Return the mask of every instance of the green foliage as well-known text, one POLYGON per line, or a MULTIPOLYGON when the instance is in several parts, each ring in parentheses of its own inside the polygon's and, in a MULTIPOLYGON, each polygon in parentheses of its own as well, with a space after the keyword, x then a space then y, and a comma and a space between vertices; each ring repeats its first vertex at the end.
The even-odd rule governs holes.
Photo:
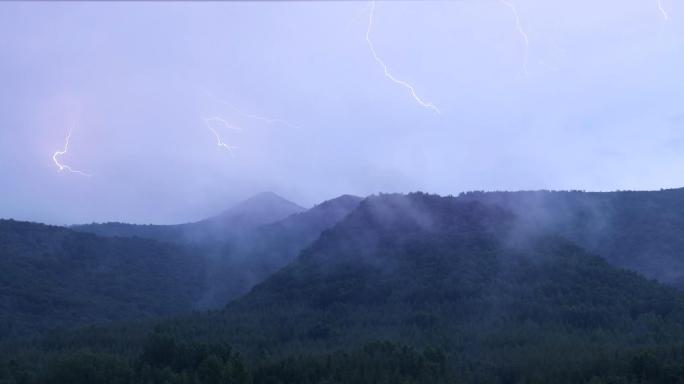
POLYGON ((250 378, 241 358, 228 346, 224 344, 201 344, 197 343, 179 344, 172 337, 156 333, 152 333, 143 347, 143 351, 136 363, 138 380, 145 383, 203 383, 210 384, 233 383, 240 384, 250 382, 250 378))
POLYGON ((119 320, 151 318, 191 310, 205 289, 204 266, 190 251, 175 246, 142 239, 100 238, 93 235, 78 233, 64 228, 0 219, 0 269, 3 273, 0 278, 0 340, 13 336, 25 336, 56 328, 119 320))
POLYGON ((133 377, 133 371, 126 361, 117 357, 99 354, 85 353, 75 353, 55 360, 49 363, 41 381, 46 384, 122 384, 129 383, 133 377))
POLYGON ((24 372, 0 371, 0 383, 89 384, 121 384, 126 383, 143 384, 226 384, 288 384, 327 383, 353 384, 400 383, 446 383, 449 376, 445 356, 440 350, 430 349, 420 352, 412 348, 387 342, 370 343, 362 348, 349 352, 340 351, 320 356, 294 355, 280 361, 260 363, 251 367, 246 366, 241 357, 225 345, 192 343, 179 344, 171 337, 155 333, 148 339, 141 354, 133 358, 125 359, 111 355, 80 352, 65 353, 51 360, 38 376, 31 376, 24 372), (15 377, 24 377, 19 382, 15 377))
POLYGON ((338 352, 321 357, 315 358, 299 355, 293 356, 274 364, 263 365, 255 369, 254 383, 267 384, 276 383, 291 384, 338 383, 342 384, 405 383, 440 383, 451 382, 444 355, 442 351, 435 349, 428 349, 421 353, 412 348, 387 342, 376 342, 367 344, 363 348, 349 352, 338 352))
MULTIPOLYGON (((246 292, 254 285, 295 258, 298 252, 317 237, 321 231, 333 225, 356 206, 360 199, 352 196, 343 196, 281 221, 261 226, 239 236, 234 231, 222 232, 222 226, 215 227, 212 220, 182 226, 197 232, 197 238, 207 240, 198 234, 209 228, 222 234, 223 242, 198 245, 181 245, 151 240, 145 237, 185 242, 189 232, 178 233, 179 226, 145 226, 114 224, 79 227, 79 231, 100 230, 113 237, 101 237, 64 228, 9 220, 0 220, 0 269, 4 272, 0 277, 0 340, 42 334, 51 329, 103 323, 122 320, 151 318, 199 309, 222 307, 229 301, 246 292)), ((232 210, 225 224, 243 224, 246 219, 254 224, 301 209, 288 202, 274 202, 282 212, 271 213, 256 200, 241 210, 232 210)))
POLYGON ((508 209, 516 215, 516 227, 527 234, 543 232, 557 234, 602 257, 614 265, 636 271, 649 277, 684 289, 684 258, 680 257, 684 249, 684 200, 684 188, 655 191, 582 192, 576 191, 491 192, 471 192, 458 197, 464 201, 475 201, 508 209))
POLYGON ((578 230, 559 237, 558 228, 571 228, 567 221, 550 227, 550 234, 528 222, 522 228, 519 214, 479 199, 438 197, 422 194, 392 195, 370 198, 304 250, 297 259, 221 311, 189 314, 155 322, 154 328, 144 324, 57 332, 37 342, 8 346, 0 351, 0 383, 36 383, 77 371, 96 380, 129 380, 133 383, 455 383, 680 383, 684 374, 684 297, 679 291, 620 268, 576 245, 588 233, 578 224, 578 230), (93 374, 93 366, 109 375, 104 379, 93 374))

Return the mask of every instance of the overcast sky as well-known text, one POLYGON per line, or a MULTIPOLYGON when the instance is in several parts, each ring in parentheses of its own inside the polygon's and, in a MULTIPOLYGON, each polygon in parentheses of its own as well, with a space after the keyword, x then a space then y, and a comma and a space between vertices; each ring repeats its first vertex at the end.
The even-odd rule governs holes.
POLYGON ((567 189, 603 190, 683 187, 684 181, 684 3, 670 0, 598 1, 511 1, 515 10, 499 0, 467 0, 447 2, 377 2, 369 35, 378 56, 396 79, 408 82, 423 102, 435 104, 440 113, 419 104, 406 87, 387 78, 365 39, 372 5, 366 2, 144 3, 33 2, 0 4, 0 217, 60 224, 113 220, 141 223, 177 223, 209 216, 256 192, 270 190, 305 206, 342 194, 425 191, 447 195, 472 190, 567 189), (62 149, 69 130, 73 129, 68 150, 58 161, 92 176, 58 170, 52 155, 62 149), (231 149, 217 145, 217 139, 213 129, 231 149))

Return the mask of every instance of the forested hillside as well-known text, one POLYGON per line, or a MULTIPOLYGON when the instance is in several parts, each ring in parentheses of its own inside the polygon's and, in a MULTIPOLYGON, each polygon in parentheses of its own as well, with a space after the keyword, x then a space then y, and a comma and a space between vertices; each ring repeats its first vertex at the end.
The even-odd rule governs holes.
POLYGON ((459 345, 459 327, 466 327, 470 336, 479 333, 490 334, 510 328, 534 326, 549 330, 575 329, 580 332, 613 331, 628 334, 639 328, 648 333, 648 319, 655 315, 678 332, 683 308, 681 294, 630 272, 616 269, 598 257, 557 236, 536 234, 523 240, 517 236, 515 216, 506 210, 451 198, 415 194, 407 196, 382 196, 365 200, 359 208, 331 230, 327 231, 294 262, 268 279, 243 298, 229 305, 221 316, 229 334, 231 329, 240 329, 228 341, 237 345, 252 345, 262 337, 266 339, 256 343, 275 351, 291 342, 306 343, 311 348, 352 344, 380 337, 420 344, 448 340, 459 345))
POLYGON ((316 240, 323 231, 333 226, 356 208, 362 199, 356 196, 344 195, 319 204, 308 210, 290 216, 277 222, 261 226, 214 248, 206 247, 214 256, 210 258, 208 291, 199 305, 204 308, 218 308, 246 293, 253 287, 296 258, 300 251, 316 240))
MULTIPOLYGON (((146 239, 144 235, 128 237, 101 237, 64 228, 16 221, 0 221, 0 265, 4 273, 0 276, 0 340, 13 336, 21 336, 44 332, 49 329, 121 320, 140 319, 210 308, 219 308, 242 294, 296 257, 299 251, 315 240, 321 232, 334 224, 356 207, 361 198, 343 195, 275 223, 257 227, 221 242, 201 244, 176 244, 146 239)), ((241 210, 252 213, 261 210, 253 206, 241 210)))
POLYGON ((554 232, 575 242, 586 249, 601 256, 614 265, 636 271, 684 290, 684 202, 684 189, 669 189, 671 190, 651 191, 587 192, 573 191, 499 192, 473 192, 459 196, 466 201, 477 201, 510 209, 517 217, 517 229, 523 236, 540 231, 554 232))
MULTIPOLYGON (((464 201, 477 201, 506 208, 517 217, 518 230, 529 232, 539 231, 554 232, 601 256, 616 266, 630 269, 672 285, 684 289, 684 239, 680 234, 684 232, 684 188, 656 191, 589 192, 575 191, 472 192, 459 195, 464 201)), ((74 229, 109 236, 133 236, 171 241, 187 241, 191 239, 220 239, 225 242, 232 238, 234 244, 241 240, 241 236, 233 236, 236 231, 223 227, 210 226, 203 222, 176 226, 134 225, 119 223, 79 226, 74 229), (216 232, 208 227, 223 228, 216 232)), ((231 222, 230 215, 223 213, 224 221, 231 222)), ((333 222, 341 217, 332 216, 326 220, 333 222)), ((260 241, 248 243, 260 246, 260 241)), ((240 247, 244 248, 244 240, 240 247)))
POLYGON ((297 259, 221 311, 183 316, 149 325, 96 328, 52 335, 38 344, 6 346, 5 376, 59 382, 60 375, 100 367, 97 372, 112 372, 103 382, 122 375, 132 382, 251 382, 255 383, 490 382, 572 383, 583 382, 677 382, 684 372, 684 297, 680 292, 626 270, 619 269, 554 233, 521 232, 517 216, 508 209, 473 201, 420 194, 379 196, 364 200, 359 207, 303 251, 297 259))
POLYGON ((0 318, 0 339, 42 332, 49 329, 121 320, 140 319, 191 311, 205 290, 205 263, 200 255, 190 249, 143 239, 101 238, 91 234, 80 233, 64 228, 10 220, 0 220, 0 318))

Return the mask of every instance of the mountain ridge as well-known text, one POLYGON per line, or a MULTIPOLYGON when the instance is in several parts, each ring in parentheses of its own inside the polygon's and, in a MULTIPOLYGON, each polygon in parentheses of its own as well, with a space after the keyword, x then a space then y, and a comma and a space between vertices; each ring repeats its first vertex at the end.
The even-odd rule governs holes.
POLYGON ((294 260, 221 310, 175 316, 169 319, 90 328, 52 334, 37 344, 20 344, 0 350, 15 360, 25 357, 44 359, 32 364, 48 376, 93 366, 93 359, 104 367, 127 369, 127 375, 143 382, 209 380, 206 372, 252 372, 241 376, 240 383, 374 383, 375 371, 388 382, 447 383, 456 381, 479 383, 675 382, 684 372, 684 365, 676 357, 684 355, 684 293, 616 266, 557 233, 559 227, 531 226, 515 211, 489 202, 417 193, 405 195, 391 194, 367 197, 304 248, 294 260), (340 381, 339 366, 359 369, 340 381), (73 351, 87 351, 89 357, 73 356, 73 351), (235 351, 243 360, 229 358, 235 351))
MULTIPOLYGON (((32 335, 59 326, 71 327, 80 325, 104 323, 114 319, 127 320, 163 316, 196 310, 217 308, 248 291, 251 287, 294 258, 299 250, 315 239, 318 234, 351 210, 360 199, 356 197, 341 197, 320 204, 306 211, 291 215, 279 222, 262 225, 248 234, 233 237, 229 243, 195 245, 162 241, 140 237, 107 237, 59 226, 0 219, 0 265, 6 273, 0 279, 0 320, 0 340, 12 336, 32 335), (32 315, 42 306, 51 313, 52 326, 47 318, 32 315), (102 307, 96 303, 108 303, 102 307)), ((251 200, 251 204, 262 204, 263 195, 251 200)))
POLYGON ((542 230, 551 230, 575 242, 586 249, 603 257, 614 265, 636 271, 650 278, 684 289, 684 243, 684 239, 681 235, 684 231, 684 188, 653 191, 626 191, 604 192, 559 191, 477 192, 463 193, 457 197, 466 201, 476 201, 509 209, 517 215, 517 225, 520 230, 532 233, 542 230))
POLYGON ((261 192, 237 203, 233 206, 217 214, 198 221, 179 224, 165 225, 148 224, 144 225, 123 223, 117 222, 85 224, 70 226, 70 228, 78 231, 93 233, 101 236, 112 237, 140 237, 169 242, 190 243, 222 242, 232 236, 238 236, 242 233, 256 227, 283 219, 295 213, 302 212, 304 208, 272 192, 261 192))
POLYGON ((321 233, 335 224, 355 208, 363 198, 349 195, 344 195, 323 202, 305 211, 296 213, 276 222, 263 225, 248 233, 235 239, 228 250, 222 251, 228 264, 222 265, 220 259, 210 270, 210 278, 214 282, 209 286, 214 288, 214 292, 209 291, 201 307, 214 307, 225 304, 230 299, 234 299, 249 291, 254 284, 258 283, 294 259, 301 250, 316 239, 321 233))
MULTIPOLYGON (((629 271, 618 269, 567 240, 552 234, 532 237, 524 241, 510 238, 515 218, 510 212, 480 203, 413 193, 407 197, 399 195, 367 198, 349 215, 302 251, 297 259, 256 286, 246 295, 227 305, 223 311, 202 317, 182 317, 161 327, 181 338, 209 340, 218 336, 203 335, 202 328, 218 332, 223 340, 237 346, 269 345, 270 353, 282 353, 298 345, 314 350, 326 350, 326 345, 354 345, 380 337, 417 344, 444 339, 446 330, 457 332, 458 327, 475 328, 487 324, 495 330, 502 326, 528 327, 528 323, 562 332, 565 327, 588 335, 605 330, 628 333, 641 326, 652 338, 657 334, 646 319, 652 315, 664 318, 671 329, 679 329, 679 321, 684 319, 684 295, 629 271), (192 333, 185 333, 186 324, 192 324, 192 333)), ((480 329, 483 338, 491 331, 480 329)))

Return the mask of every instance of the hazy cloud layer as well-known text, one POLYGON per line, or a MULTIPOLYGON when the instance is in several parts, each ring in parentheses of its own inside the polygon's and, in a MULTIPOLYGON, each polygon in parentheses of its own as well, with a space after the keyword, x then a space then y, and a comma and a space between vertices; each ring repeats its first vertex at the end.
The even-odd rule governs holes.
POLYGON ((371 37, 377 52, 395 76, 412 84, 420 96, 438 106, 441 114, 417 105, 406 89, 386 79, 365 42, 370 4, 361 2, 156 3, 1 3, 0 15, 0 217, 64 223, 114 220, 163 223, 189 221, 211 214, 252 193, 271 189, 305 206, 344 193, 358 194, 420 190, 444 194, 474 189, 648 189, 683 185, 684 101, 684 3, 662 0, 668 19, 658 9, 658 1, 514 1, 530 46, 527 51, 511 10, 500 1, 476 0, 453 2, 378 2, 371 37), (64 163, 93 175, 88 177, 58 171, 51 154, 63 147, 66 133, 77 120, 64 163), (220 146, 203 119, 218 116, 241 130, 213 124, 225 144, 238 147, 231 152, 220 146), (242 114, 219 100, 224 100, 248 114, 287 121, 269 121, 242 114))

